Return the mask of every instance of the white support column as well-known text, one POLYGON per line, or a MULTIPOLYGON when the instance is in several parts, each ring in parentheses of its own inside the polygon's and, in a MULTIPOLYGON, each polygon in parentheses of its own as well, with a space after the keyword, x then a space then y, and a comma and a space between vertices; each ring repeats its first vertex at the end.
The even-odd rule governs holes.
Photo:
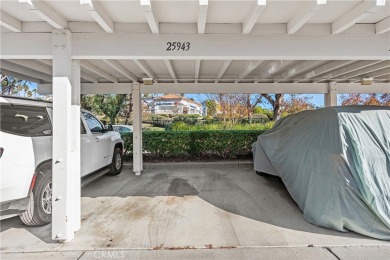
POLYGON ((132 96, 133 100, 133 171, 136 175, 140 175, 143 169, 143 165, 142 142, 142 105, 140 87, 140 83, 134 83, 133 86, 133 92, 132 96))
POLYGON ((71 76, 72 72, 71 53, 71 33, 67 30, 55 30, 52 35, 53 71, 53 154, 52 177, 53 184, 52 199, 52 240, 69 241, 73 239, 76 225, 76 211, 74 206, 77 186, 75 183, 76 177, 80 183, 80 173, 72 160, 74 155, 72 154, 73 142, 72 137, 74 130, 71 125, 80 124, 80 117, 72 117, 72 97, 71 76))
POLYGON ((80 179, 81 173, 81 168, 80 135, 80 102, 81 82, 80 73, 80 60, 73 60, 72 62, 71 89, 71 102, 72 124, 71 123, 72 131, 72 144, 71 148, 72 160, 72 171, 76 174, 72 174, 74 179, 74 190, 75 188, 74 197, 74 231, 78 231, 81 226, 81 183, 80 179))
POLYGON ((324 103, 325 107, 337 106, 337 84, 336 82, 333 82, 329 83, 329 88, 328 93, 324 94, 324 103))

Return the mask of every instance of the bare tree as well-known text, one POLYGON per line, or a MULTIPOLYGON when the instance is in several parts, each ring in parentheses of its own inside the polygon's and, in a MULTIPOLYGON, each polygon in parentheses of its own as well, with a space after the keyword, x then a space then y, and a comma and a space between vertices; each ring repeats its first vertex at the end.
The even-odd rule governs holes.
POLYGON ((315 105, 309 101, 312 97, 301 96, 303 95, 292 94, 290 99, 286 100, 286 99, 282 101, 282 113, 292 114, 307 110, 311 110, 315 109, 315 105))
POLYGON ((283 94, 274 94, 273 96, 269 94, 260 94, 272 105, 273 109, 273 120, 275 121, 279 119, 280 119, 282 111, 282 105, 281 107, 283 100, 283 94))

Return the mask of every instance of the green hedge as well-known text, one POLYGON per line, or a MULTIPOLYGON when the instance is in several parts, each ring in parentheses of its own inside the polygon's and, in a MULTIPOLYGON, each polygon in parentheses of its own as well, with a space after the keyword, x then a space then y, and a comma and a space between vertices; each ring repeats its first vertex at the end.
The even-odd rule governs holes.
MULTIPOLYGON (((245 155, 250 154, 251 148, 251 144, 257 140, 258 135, 262 134, 266 130, 220 130, 218 131, 173 131, 143 132, 143 152, 158 157, 181 156, 191 156, 198 157, 219 156, 224 158, 228 157, 233 158, 238 155, 245 155)), ((132 153, 133 146, 132 143, 132 133, 121 136, 125 142, 125 148, 128 153, 132 153)))

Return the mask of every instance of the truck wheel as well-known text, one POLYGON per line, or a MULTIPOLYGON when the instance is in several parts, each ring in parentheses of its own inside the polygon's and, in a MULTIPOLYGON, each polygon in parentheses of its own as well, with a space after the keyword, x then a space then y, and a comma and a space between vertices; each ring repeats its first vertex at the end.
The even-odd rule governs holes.
POLYGON ((35 185, 30 195, 30 200, 26 211, 20 215, 20 218, 23 223, 30 226, 45 225, 51 223, 52 217, 52 174, 51 165, 46 165, 41 168, 38 172, 35 185))
POLYGON ((110 168, 110 172, 106 175, 118 175, 121 171, 123 166, 123 162, 122 151, 120 148, 115 148, 114 150, 112 162, 110 168))

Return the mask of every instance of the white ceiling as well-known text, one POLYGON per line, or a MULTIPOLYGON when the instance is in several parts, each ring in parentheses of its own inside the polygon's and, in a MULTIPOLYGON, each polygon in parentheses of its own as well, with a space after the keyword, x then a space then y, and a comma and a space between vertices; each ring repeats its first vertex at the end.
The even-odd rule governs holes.
MULTIPOLYGON (((387 18, 390 28, 390 1, 386 1, 386 6, 363 9, 361 15, 355 13, 351 14, 351 10, 358 9, 365 3, 361 0, 330 0, 321 8, 316 8, 315 0, 297 1, 288 1, 268 0, 264 9, 256 17, 257 0, 227 1, 209 0, 206 12, 206 34, 224 35, 229 34, 243 34, 242 29, 248 19, 253 16, 255 20, 254 25, 250 29, 249 35, 259 34, 286 34, 286 41, 293 38, 295 34, 312 34, 315 38, 320 32, 322 37, 332 37, 332 24, 346 17, 352 22, 341 34, 348 32, 347 37, 358 34, 374 35, 378 24, 387 18), (310 4, 314 5, 313 15, 303 22, 291 36, 287 34, 288 24, 310 4)), ((261 76, 273 66, 276 60, 266 60, 240 78, 250 64, 251 60, 233 59, 221 76, 222 82, 267 82, 273 79, 283 82, 327 82, 331 81, 348 82, 357 82, 363 77, 373 75, 377 82, 390 82, 390 67, 388 63, 390 55, 381 57, 379 65, 372 61, 372 65, 358 67, 359 60, 346 61, 344 66, 339 66, 332 69, 327 68, 327 64, 333 65, 335 58, 324 59, 315 64, 302 60, 297 60, 277 71, 266 79, 261 76), (340 71, 347 75, 353 70, 361 73, 350 78, 344 78, 340 71), (306 73, 318 71, 324 72, 308 78, 306 73), (285 76, 296 70, 300 72, 290 77, 285 76), (332 73, 339 76, 334 78, 330 77, 332 73)), ((183 1, 151 0, 151 13, 157 22, 160 35, 191 34, 198 34, 197 28, 200 11, 199 1, 191 0, 183 1)), ((151 34, 152 30, 145 11, 139 0, 106 1, 96 1, 114 24, 114 30, 126 33, 132 38, 138 34, 151 34)), ((74 33, 93 32, 106 33, 82 5, 79 0, 51 1, 41 1, 52 9, 53 13, 65 19, 69 30, 74 33)), ((196 59, 177 59, 173 55, 169 60, 178 82, 194 82, 199 71, 198 79, 202 82, 214 82, 219 80, 217 75, 223 68, 225 63, 223 59, 201 59, 199 68, 196 68, 196 59)), ((17 0, 1 0, 0 5, 1 11, 13 17, 21 26, 21 32, 27 34, 39 32, 48 33, 55 29, 45 20, 17 0)), ((40 82, 48 82, 40 75, 49 74, 51 60, 36 61, 40 66, 32 68, 30 63, 12 59, 1 63, 1 70, 18 76, 25 75, 28 79, 40 82), (35 75, 34 70, 40 72, 35 75)), ((160 82, 175 82, 164 59, 146 59, 140 59, 160 82)), ((110 66, 105 61, 97 59, 88 61, 116 78, 121 82, 133 82, 129 78, 110 66)), ((116 60, 139 80, 149 76, 134 60, 129 59, 116 60)), ((84 82, 110 82, 110 80, 83 67, 84 82)), ((9 33, 18 33, 1 26, 2 40, 9 33)), ((383 33, 390 39, 390 29, 383 33)), ((0 17, 1 22, 8 22, 5 18, 0 17)), ((332 49, 338 46, 327 46, 332 49)), ((254 58, 253 63, 259 62, 254 58)))

